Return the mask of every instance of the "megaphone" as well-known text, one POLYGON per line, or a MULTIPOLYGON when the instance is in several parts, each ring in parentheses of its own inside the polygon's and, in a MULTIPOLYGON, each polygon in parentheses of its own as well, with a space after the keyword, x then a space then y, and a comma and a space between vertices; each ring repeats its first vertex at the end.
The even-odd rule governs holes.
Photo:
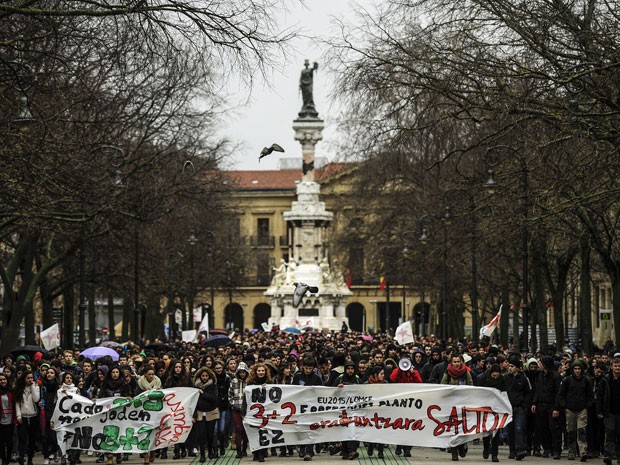
POLYGON ((399 368, 400 370, 405 372, 410 370, 412 366, 412 363, 410 359, 408 358, 401 358, 399 362, 399 368))

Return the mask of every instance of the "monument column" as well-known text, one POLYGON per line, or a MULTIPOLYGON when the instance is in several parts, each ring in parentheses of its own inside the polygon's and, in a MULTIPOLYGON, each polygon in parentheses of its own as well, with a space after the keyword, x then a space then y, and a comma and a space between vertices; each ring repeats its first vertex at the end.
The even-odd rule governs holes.
POLYGON ((318 118, 314 119, 306 118, 308 119, 296 119, 293 123, 293 128, 295 132, 295 140, 299 141, 302 147, 302 155, 303 159, 302 166, 302 181, 308 181, 312 182, 315 180, 314 171, 315 149, 317 143, 322 140, 322 132, 324 128, 324 121, 318 118))

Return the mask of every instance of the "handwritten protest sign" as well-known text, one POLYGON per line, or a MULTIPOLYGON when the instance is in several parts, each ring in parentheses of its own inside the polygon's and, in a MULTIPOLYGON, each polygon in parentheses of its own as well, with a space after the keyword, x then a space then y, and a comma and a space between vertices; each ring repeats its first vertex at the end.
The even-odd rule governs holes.
POLYGON ((350 385, 340 388, 292 386, 285 385, 247 386, 245 392, 248 408, 244 423, 252 450, 268 447, 351 440, 434 447, 450 447, 487 435, 507 425, 512 420, 512 409, 506 394, 494 389, 481 387, 415 384, 350 385))
POLYGON ((63 454, 68 449, 75 449, 99 451, 110 453, 142 453, 185 441, 192 427, 192 418, 198 398, 199 390, 192 388, 175 388, 147 391, 131 399, 122 397, 93 400, 77 395, 65 395, 58 399, 51 421, 63 454))

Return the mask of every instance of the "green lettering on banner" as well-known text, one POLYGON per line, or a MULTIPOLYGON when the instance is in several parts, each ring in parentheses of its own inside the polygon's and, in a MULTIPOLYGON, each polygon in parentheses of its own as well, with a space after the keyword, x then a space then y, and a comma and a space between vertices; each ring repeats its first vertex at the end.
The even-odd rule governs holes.
POLYGON ((164 393, 161 391, 154 390, 156 391, 148 391, 148 400, 143 403, 143 408, 148 411, 161 411, 163 408, 163 403, 164 393))
POLYGON ((154 430, 154 427, 148 426, 143 426, 137 431, 138 435, 146 434, 145 438, 138 442, 138 448, 141 450, 149 450, 150 446, 151 439, 151 435, 154 430))
POLYGON ((103 427, 103 432, 104 438, 100 445, 101 449, 107 451, 114 452, 119 448, 120 444, 118 440, 120 429, 118 426, 108 425, 103 427))
POLYGON ((138 445, 138 440, 137 436, 134 436, 134 428, 128 427, 125 432, 125 435, 120 436, 119 441, 122 446, 124 450, 131 450, 133 445, 138 445))

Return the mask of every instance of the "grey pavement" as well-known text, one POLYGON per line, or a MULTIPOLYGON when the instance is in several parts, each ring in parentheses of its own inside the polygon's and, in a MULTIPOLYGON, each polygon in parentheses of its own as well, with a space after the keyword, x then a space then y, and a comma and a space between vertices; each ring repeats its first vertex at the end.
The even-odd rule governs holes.
MULTIPOLYGON (((322 452, 313 458, 312 463, 319 463, 323 465, 342 465, 346 463, 354 463, 364 465, 386 465, 431 464, 452 464, 451 455, 447 452, 431 448, 413 447, 412 452, 412 458, 394 455, 395 446, 392 445, 384 451, 385 459, 377 459, 376 452, 370 458, 367 454, 366 448, 360 446, 358 450, 360 454, 359 459, 343 461, 339 455, 331 456, 326 452, 322 452)), ((499 453, 500 463, 515 465, 519 463, 525 465, 555 465, 568 462, 565 451, 561 460, 529 456, 519 462, 508 458, 508 446, 500 446, 499 453)), ((236 451, 228 449, 225 456, 205 461, 204 465, 253 465, 252 456, 248 451, 248 456, 241 459, 236 459, 236 451)), ((482 445, 470 444, 467 456, 459 459, 459 462, 473 464, 487 463, 492 465, 490 458, 485 461, 482 457, 482 445)), ((202 465, 197 458, 188 457, 178 460, 172 460, 172 454, 168 453, 168 459, 155 459, 154 465, 202 465)), ((302 459, 295 455, 287 457, 268 456, 265 460, 266 464, 270 463, 274 465, 281 464, 305 463, 302 459)), ((128 465, 140 465, 144 462, 136 454, 131 454, 128 461, 122 463, 128 465)), ((95 463, 94 457, 83 454, 81 458, 83 465, 90 465, 95 463)), ((598 465, 603 465, 602 458, 590 459, 587 463, 598 465)), ((34 465, 41 465, 41 456, 37 455, 34 461, 34 465)), ((568 463, 576 465, 581 462, 577 460, 568 463)))

